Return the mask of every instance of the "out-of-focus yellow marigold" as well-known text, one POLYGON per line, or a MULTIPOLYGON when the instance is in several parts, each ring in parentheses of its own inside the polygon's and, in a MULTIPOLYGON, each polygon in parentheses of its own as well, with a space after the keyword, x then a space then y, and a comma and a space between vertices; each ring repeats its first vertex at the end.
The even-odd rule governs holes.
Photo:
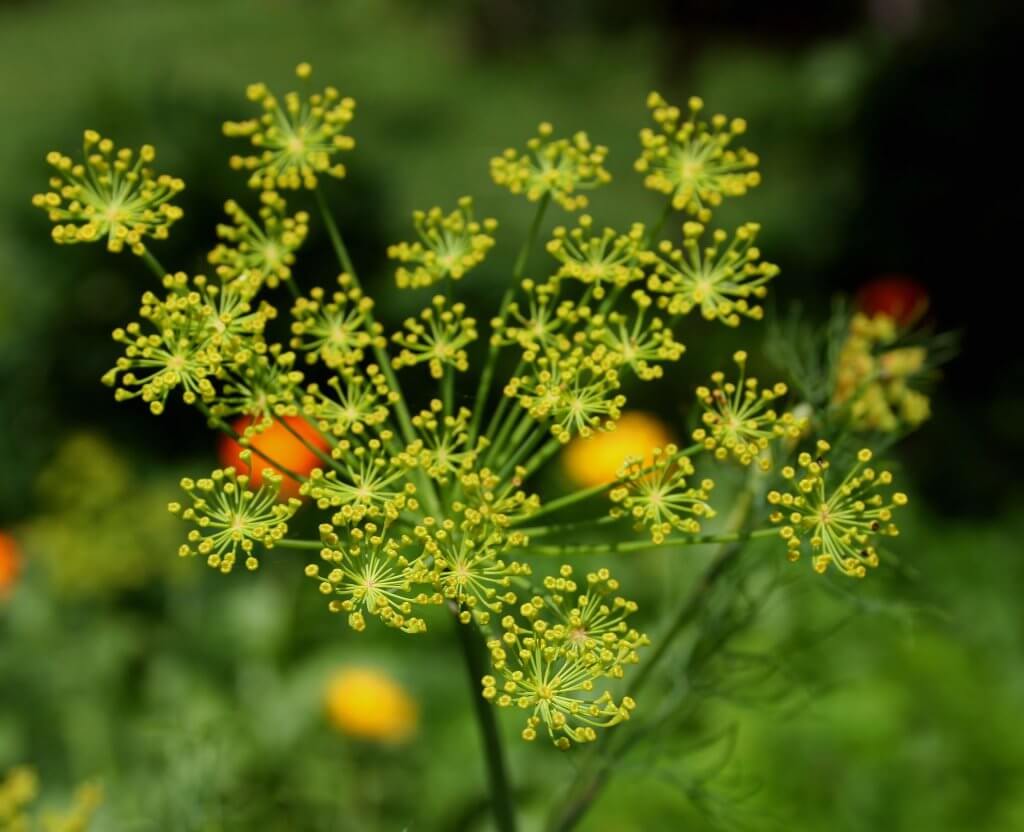
POLYGON ((337 731, 362 739, 387 743, 398 743, 410 738, 417 728, 419 711, 418 704, 396 680, 379 670, 362 667, 351 667, 340 671, 330 679, 326 691, 325 704, 328 721, 337 731))
POLYGON ((583 487, 595 486, 614 480, 627 457, 641 457, 649 465, 654 448, 663 447, 673 441, 673 436, 665 424, 652 414, 638 411, 623 413, 614 431, 596 433, 588 439, 577 438, 569 444, 564 457, 565 470, 572 479, 583 487))

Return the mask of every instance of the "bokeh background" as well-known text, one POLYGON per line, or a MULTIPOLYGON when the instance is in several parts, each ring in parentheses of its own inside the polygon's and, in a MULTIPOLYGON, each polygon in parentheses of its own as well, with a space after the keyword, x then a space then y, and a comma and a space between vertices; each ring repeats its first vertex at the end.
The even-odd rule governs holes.
MULTIPOLYGON (((763 158, 764 186, 722 211, 724 222, 753 218, 763 223, 761 247, 784 271, 772 290, 775 304, 824 320, 834 297, 884 273, 910 275, 928 287, 935 326, 961 331, 961 355, 946 367, 933 399, 934 419, 905 443, 903 476, 914 499, 898 548, 901 567, 855 585, 805 576, 787 582, 745 649, 771 657, 771 668, 705 700, 691 746, 629 764, 586 822, 585 829, 1024 830, 1024 645, 1021 486, 1024 402, 1011 206, 1017 201, 1012 98, 995 95, 1014 76, 1021 29, 1012 4, 916 0, 750 3, 733 0, 344 0, 0 0, 0 529, 17 540, 21 569, 0 601, 0 771, 27 762, 41 774, 45 801, 62 802, 76 783, 96 778, 106 792, 98 829, 482 829, 484 782, 461 669, 445 632, 417 640, 344 631, 290 562, 229 580, 174 557, 182 530, 164 510, 180 476, 213 468, 216 444, 199 417, 179 406, 155 420, 140 407, 117 405, 98 379, 114 358, 109 332, 131 317, 148 275, 140 262, 87 247, 56 249, 30 196, 45 185, 47 149, 74 150, 86 125, 129 145, 156 144, 162 169, 186 179, 185 216, 158 253, 164 262, 199 271, 224 199, 243 191, 219 124, 248 112, 242 93, 251 80, 283 85, 300 59, 359 102, 350 177, 330 191, 353 252, 372 288, 390 286, 384 248, 405 235, 410 211, 468 194, 502 226, 496 258, 463 286, 474 303, 491 305, 531 211, 489 183, 486 160, 548 120, 610 146, 614 187, 593 200, 597 220, 617 225, 657 215, 658 201, 630 173, 649 88, 677 101, 699 93, 713 109, 748 118, 750 144, 763 158), (415 742, 381 745, 340 732, 325 715, 325 694, 340 668, 374 667, 399 683, 419 709, 415 742)), ((673 424, 692 384, 715 360, 761 335, 698 330, 670 394, 635 401, 673 424)), ((572 762, 542 748, 512 748, 527 819, 541 817, 541 797, 573 774, 572 762)), ((325 240, 315 230, 300 262, 309 282, 330 280, 335 272, 325 240)), ((413 301, 389 291, 381 304, 386 319, 399 321, 413 301)))

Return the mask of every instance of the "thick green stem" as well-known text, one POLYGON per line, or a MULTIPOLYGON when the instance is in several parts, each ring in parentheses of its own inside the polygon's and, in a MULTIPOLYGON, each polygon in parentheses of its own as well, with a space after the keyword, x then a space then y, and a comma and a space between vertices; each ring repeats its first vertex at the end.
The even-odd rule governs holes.
POLYGON ((515 832, 516 826, 515 811, 503 748, 493 706, 482 697, 481 679, 488 673, 480 631, 474 623, 464 624, 460 623, 458 606, 453 603, 449 603, 457 636, 463 655, 474 711, 477 721, 487 767, 492 806, 496 828, 501 832, 515 832))

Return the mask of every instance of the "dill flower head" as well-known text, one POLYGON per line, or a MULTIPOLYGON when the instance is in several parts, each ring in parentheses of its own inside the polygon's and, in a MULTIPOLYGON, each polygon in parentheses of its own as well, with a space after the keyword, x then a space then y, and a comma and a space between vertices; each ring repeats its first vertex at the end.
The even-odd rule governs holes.
POLYGON ((151 292, 144 293, 139 314, 147 326, 134 322, 114 331, 113 339, 124 346, 124 354, 103 378, 105 385, 116 387, 115 398, 119 401, 141 398, 155 415, 162 413, 170 393, 180 389, 184 403, 212 402, 218 393, 213 381, 224 377, 229 368, 246 364, 254 349, 264 349, 259 339, 268 321, 276 315, 275 309, 266 304, 253 306, 248 293, 237 288, 208 282, 202 274, 191 279, 182 272, 163 278, 168 295, 163 300, 151 292))
POLYGON ((858 431, 894 432, 903 428, 915 428, 930 417, 929 397, 912 386, 927 370, 928 350, 923 346, 895 346, 899 336, 899 328, 895 319, 883 314, 872 317, 859 313, 851 319, 848 335, 839 353, 832 403, 847 408, 850 426, 858 431))
POLYGON ((636 704, 628 695, 617 701, 610 692, 608 680, 622 678, 625 666, 638 662, 637 648, 648 643, 648 638, 630 627, 625 618, 636 610, 636 604, 617 595, 618 583, 604 568, 587 574, 585 591, 572 576, 572 567, 562 566, 558 575, 544 579, 544 595, 538 594, 519 608, 520 619, 510 614, 501 618, 502 636, 488 641, 494 674, 482 678, 483 696, 500 707, 517 707, 528 714, 521 737, 532 742, 542 727, 557 747, 564 750, 576 743, 595 741, 598 729, 610 727, 628 719, 636 704))
POLYGON ((638 458, 644 466, 651 464, 653 450, 671 444, 672 438, 669 429, 661 420, 652 414, 631 410, 623 413, 614 430, 598 433, 587 439, 574 438, 566 448, 563 461, 565 470, 571 479, 583 487, 591 487, 615 480, 629 458, 638 458))
POLYGON ((537 201, 548 194, 566 210, 571 212, 587 206, 587 197, 578 191, 593 189, 610 181, 611 176, 603 166, 608 148, 591 143, 586 133, 578 132, 570 138, 552 139, 553 126, 545 121, 538 128, 538 134, 527 142, 526 153, 508 147, 501 156, 492 158, 490 168, 493 181, 500 186, 506 187, 514 194, 525 194, 530 201, 537 201))
POLYGON ((487 625, 492 614, 498 614, 508 605, 516 604, 517 596, 512 587, 513 579, 531 575, 531 568, 526 564, 506 560, 501 556, 506 550, 522 547, 526 542, 525 536, 517 532, 505 533, 493 528, 481 527, 471 518, 460 523, 448 517, 434 527, 425 541, 425 550, 433 559, 433 581, 445 598, 455 602, 460 611, 460 620, 467 624, 473 618, 482 625, 487 625))
MULTIPOLYGON (((185 477, 180 483, 192 503, 184 508, 181 503, 171 502, 168 507, 171 512, 196 525, 178 551, 182 557, 205 555, 208 565, 226 574, 232 570, 239 556, 244 556, 247 570, 258 569, 257 546, 269 549, 287 534, 287 522, 300 506, 299 500, 290 497, 285 503, 278 500, 281 478, 269 469, 262 471, 263 485, 257 490, 251 490, 249 476, 236 473, 233 467, 214 470, 209 478, 194 480, 185 477)), ((249 451, 243 453, 243 462, 249 463, 249 451)))
POLYGON ((603 299, 607 286, 622 288, 644 276, 639 264, 639 254, 643 247, 644 227, 641 223, 634 224, 629 233, 621 234, 607 227, 597 236, 592 231, 593 220, 589 215, 582 215, 576 228, 569 230, 562 226, 554 228, 553 239, 547 243, 547 250, 561 263, 556 276, 560 278, 571 278, 593 288, 593 296, 597 299, 603 299))
POLYGON ((419 710, 418 703, 397 680, 381 671, 370 667, 351 666, 340 670, 331 677, 325 690, 324 705, 328 721, 335 730, 354 738, 387 744, 394 744, 406 741, 415 733, 418 726, 419 710))
POLYGON ((324 545, 320 554, 323 565, 312 563, 306 566, 305 575, 317 581, 321 594, 332 597, 328 605, 331 612, 348 614, 348 625, 358 632, 366 628, 365 615, 375 616, 385 624, 411 634, 425 632, 427 625, 423 619, 412 614, 416 607, 443 602, 442 594, 423 584, 430 570, 423 560, 423 539, 427 533, 426 526, 417 526, 412 533, 395 531, 392 517, 381 520, 358 520, 337 530, 330 524, 320 525, 320 536, 324 545))
MULTIPOLYGON (((247 98, 260 106, 263 112, 260 116, 237 122, 226 121, 222 129, 227 137, 248 138, 255 152, 249 155, 233 155, 230 160, 232 168, 251 172, 248 182, 250 187, 263 190, 315 188, 321 175, 343 178, 346 172, 345 166, 336 160, 337 154, 355 147, 354 139, 344 132, 354 116, 355 100, 341 95, 334 87, 328 86, 321 92, 302 95, 298 92, 288 92, 281 101, 262 83, 249 85, 246 92, 247 98)), ((296 75, 306 82, 312 73, 309 64, 303 63, 296 68, 296 75)))
POLYGON ((620 363, 632 370, 640 381, 650 381, 661 378, 664 373, 663 363, 678 361, 685 352, 685 345, 675 339, 671 328, 660 317, 648 315, 654 301, 647 292, 637 288, 630 296, 636 311, 633 315, 620 311, 611 311, 606 315, 596 315, 591 318, 591 336, 593 340, 606 346, 616 355, 620 363))
POLYGON ((294 411, 304 374, 294 368, 296 357, 295 352, 283 351, 281 344, 271 344, 263 351, 252 350, 241 360, 235 362, 223 380, 218 398, 210 407, 211 414, 219 418, 244 415, 257 425, 267 425, 275 416, 294 411))
POLYGON ((758 302, 767 296, 767 283, 780 273, 777 265, 761 260, 761 251, 754 245, 760 226, 756 223, 746 223, 737 230, 730 242, 726 232, 720 229, 712 232, 710 241, 704 242, 705 228, 702 223, 690 221, 683 224, 684 243, 679 249, 666 240, 660 243, 656 251, 642 253, 641 260, 654 268, 647 284, 647 289, 658 296, 658 305, 673 315, 684 315, 697 308, 706 320, 718 320, 729 326, 738 326, 742 317, 760 320, 763 316, 763 306, 758 302))
POLYGON ((250 285, 257 285, 264 281, 269 288, 277 287, 278 283, 291 277, 291 268, 295 261, 295 251, 301 247, 308 232, 309 215, 303 210, 292 216, 286 216, 286 201, 274 191, 264 191, 261 195, 261 204, 258 221, 252 217, 234 200, 230 200, 223 206, 232 224, 218 224, 217 234, 223 241, 207 255, 209 262, 217 267, 216 273, 225 283, 244 275, 254 275, 256 279, 250 285))
POLYGON ((103 138, 95 130, 85 130, 82 163, 55 151, 47 154, 47 161, 57 172, 49 181, 51 191, 33 196, 33 204, 46 211, 53 225, 52 237, 59 245, 105 240, 109 252, 120 252, 126 246, 138 256, 145 252, 144 238, 166 239, 171 225, 183 215, 182 210, 169 201, 184 189, 183 180, 164 174, 155 174, 149 166, 155 160, 155 149, 149 145, 142 146, 137 153, 129 148, 117 149, 110 138, 103 138))
POLYGON ((481 263, 495 243, 492 233, 497 229, 497 221, 490 218, 479 221, 474 219, 471 196, 460 198, 457 209, 446 215, 436 206, 426 211, 414 211, 413 222, 419 239, 411 243, 403 242, 388 246, 388 257, 413 266, 402 265, 395 271, 396 282, 399 288, 417 288, 429 286, 446 278, 457 280, 481 263))
POLYGON ((745 148, 731 149, 732 140, 746 131, 746 122, 738 117, 731 120, 718 113, 706 121, 698 117, 704 105, 699 97, 691 97, 688 102, 688 112, 685 120, 679 107, 669 105, 660 94, 653 92, 647 98, 647 105, 657 126, 657 131, 645 127, 640 134, 642 148, 640 157, 635 164, 635 169, 644 175, 644 186, 671 197, 674 209, 685 211, 705 222, 710 218, 711 210, 721 204, 725 197, 741 196, 760 183, 757 155, 745 148))
POLYGON ((601 344, 586 351, 581 347, 576 347, 566 354, 550 353, 537 358, 530 373, 511 379, 504 394, 518 399, 520 405, 537 421, 549 422, 552 435, 563 443, 568 443, 573 436, 589 437, 594 431, 612 430, 626 401, 625 396, 618 393, 620 382, 616 366, 619 360, 601 344))
POLYGON ((20 548, 15 540, 10 534, 0 531, 0 600, 9 595, 13 590, 21 570, 22 557, 20 548))
POLYGON ((389 417, 389 405, 397 401, 398 394, 389 389, 385 377, 377 365, 369 364, 362 371, 352 367, 343 367, 327 381, 327 391, 315 383, 309 385, 302 401, 302 412, 315 423, 322 432, 339 438, 350 434, 361 435, 369 428, 383 424, 389 417))
POLYGON ((739 368, 738 381, 726 381, 724 373, 719 371, 712 374, 710 387, 697 387, 696 395, 704 410, 702 417, 703 427, 694 431, 693 438, 722 461, 731 457, 743 465, 749 465, 756 460, 763 470, 770 469, 770 461, 763 453, 773 438, 785 437, 794 440, 799 438, 806 422, 798 419, 790 412, 778 413, 772 406, 773 402, 786 395, 788 391, 785 384, 779 382, 770 388, 760 388, 756 378, 745 376, 747 355, 743 350, 734 353, 734 359, 739 368))
POLYGON ((337 281, 339 288, 328 297, 321 287, 312 287, 308 297, 298 297, 292 310, 291 347, 306 354, 306 361, 311 364, 321 361, 329 368, 338 368, 357 364, 363 360, 366 350, 375 345, 383 345, 382 327, 373 321, 372 312, 374 304, 372 299, 365 296, 349 275, 340 274, 337 281))
POLYGON ((655 448, 652 452, 652 464, 645 466, 642 459, 635 457, 626 461, 618 474, 622 484, 613 489, 609 495, 614 505, 609 513, 614 517, 632 517, 638 528, 647 528, 654 543, 661 543, 674 529, 689 534, 700 533, 700 518, 714 518, 715 512, 708 503, 714 484, 710 479, 703 479, 698 487, 689 485, 687 478, 694 474, 694 468, 688 457, 679 455, 676 445, 669 444, 663 448, 655 448))
POLYGON ((479 439, 475 448, 468 446, 468 433, 472 412, 463 406, 454 414, 445 414, 442 400, 432 399, 428 408, 413 416, 411 420, 418 437, 417 441, 407 447, 406 451, 416 456, 418 466, 440 485, 447 485, 454 475, 471 470, 487 441, 479 439))
POLYGON ((786 541, 790 560, 796 561, 805 547, 810 549, 814 569, 822 573, 833 563, 844 575, 864 577, 867 567, 876 567, 879 561, 875 543, 880 536, 896 536, 899 532, 893 521, 893 510, 907 504, 906 494, 891 491, 892 473, 886 470, 877 470, 868 464, 872 458, 871 450, 863 449, 858 453, 856 463, 840 482, 829 489, 828 476, 830 464, 826 457, 831 447, 827 442, 818 441, 815 456, 805 452, 800 454, 797 469, 787 465, 780 474, 790 483, 786 491, 770 491, 766 498, 775 509, 770 516, 772 522, 780 525, 780 535, 786 541))
POLYGON ((392 360, 392 366, 397 369, 427 362, 432 377, 440 379, 444 374, 444 367, 449 366, 463 372, 468 369, 468 354, 464 348, 477 339, 476 320, 465 316, 466 305, 460 302, 449 305, 444 296, 438 295, 433 298, 431 306, 424 308, 418 318, 410 317, 404 321, 404 331, 396 332, 392 338, 400 348, 399 354, 392 360))

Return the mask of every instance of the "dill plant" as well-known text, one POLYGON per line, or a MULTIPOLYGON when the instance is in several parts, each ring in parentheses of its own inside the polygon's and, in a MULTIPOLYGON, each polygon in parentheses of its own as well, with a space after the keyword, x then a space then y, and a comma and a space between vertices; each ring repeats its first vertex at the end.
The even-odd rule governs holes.
POLYGON ((827 456, 834 425, 889 430, 915 425, 927 415, 927 398, 908 391, 905 377, 924 362, 919 352, 892 352, 892 325, 857 318, 850 331, 831 401, 796 401, 782 381, 765 384, 747 373, 747 352, 735 352, 733 372, 715 371, 691 400, 700 425, 685 448, 665 442, 648 461, 627 458, 615 478, 543 501, 530 487, 537 474, 564 446, 617 428, 631 381, 667 386, 665 368, 683 359, 687 318, 693 314, 732 328, 762 320, 765 298, 780 269, 761 255, 756 222, 729 229, 714 226, 715 209, 760 184, 757 154, 741 145, 745 121, 705 112, 696 96, 679 108, 653 92, 647 102, 654 124, 642 130, 637 169, 645 186, 665 196, 664 209, 655 224, 602 229, 588 213, 555 228, 545 247, 540 235, 549 211, 580 212, 611 178, 604 166, 608 150, 581 132, 561 137, 545 122, 522 149, 509 149, 490 162, 493 182, 533 204, 534 217, 498 307, 479 320, 458 298, 458 287, 492 252, 498 223, 475 213, 472 198, 414 213, 410 239, 389 246, 397 288, 424 293, 423 310, 390 333, 378 318, 328 205, 326 182, 344 178, 356 103, 333 87, 313 91, 308 63, 296 69, 304 88, 279 97, 261 83, 246 89, 255 115, 224 124, 224 134, 248 145, 229 160, 256 193, 252 210, 231 199, 209 258, 212 278, 163 267, 150 248, 180 216, 181 180, 154 170, 155 151, 121 149, 91 129, 85 132, 81 159, 52 152, 50 189, 33 200, 49 217, 58 244, 97 242, 141 256, 160 284, 142 295, 138 320, 114 331, 122 353, 104 379, 119 400, 139 400, 158 416, 174 399, 201 412, 211 426, 248 447, 239 464, 182 482, 183 497, 169 508, 191 526, 179 554, 200 557, 220 572, 257 569, 270 548, 308 550, 310 586, 354 631, 381 624, 412 636, 425 631, 430 606, 450 609, 472 683, 499 829, 513 830, 516 816, 494 707, 520 712, 522 740, 545 739, 559 749, 600 743, 606 754, 588 757, 550 825, 568 829, 582 816, 609 776, 616 731, 646 708, 642 690, 698 609, 703 593, 730 568, 747 540, 775 537, 779 555, 796 561, 806 551, 815 570, 862 576, 879 563, 878 541, 898 533, 893 514, 908 501, 865 446, 835 473, 827 456), (611 571, 615 558, 632 551, 719 544, 719 552, 656 638, 646 635, 643 614, 611 571), (337 256, 339 275, 329 287, 304 284, 300 253, 316 212, 337 256), (252 441, 269 428, 284 428, 316 455, 312 471, 291 471, 252 441), (717 465, 746 470, 744 486, 721 500, 707 471, 717 465), (403 395, 401 373, 426 372, 437 393, 417 406, 403 395), (318 514, 318 538, 295 539, 288 522, 299 510, 318 514), (558 542, 589 523, 607 531, 606 543, 558 542), (291 317, 288 342, 269 341, 268 324, 282 313, 291 317), (480 381, 471 395, 455 393, 472 364, 480 381), (594 566, 542 565, 569 555, 588 555, 594 566), (289 191, 308 192, 313 205, 291 213, 289 191), (515 369, 499 377, 502 353, 512 353, 515 369), (716 514, 728 518, 721 532, 703 528, 716 514), (300 483, 297 496, 281 492, 284 476, 300 483), (558 520, 584 506, 590 520, 558 520), (241 434, 229 426, 232 416, 249 420, 241 434), (880 342, 889 352, 877 360, 868 354, 880 342))

